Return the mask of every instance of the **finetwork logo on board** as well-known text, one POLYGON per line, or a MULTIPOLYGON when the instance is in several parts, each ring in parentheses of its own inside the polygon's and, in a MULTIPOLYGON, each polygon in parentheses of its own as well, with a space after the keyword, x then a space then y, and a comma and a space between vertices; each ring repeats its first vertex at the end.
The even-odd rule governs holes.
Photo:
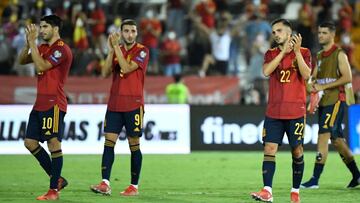
MULTIPOLYGON (((246 123, 240 126, 238 123, 224 123, 224 119, 218 116, 216 117, 208 116, 210 117, 206 117, 201 125, 200 129, 203 135, 203 143, 206 144, 255 144, 262 141, 262 133, 264 121, 263 120, 259 123, 246 123)), ((304 144, 316 144, 318 136, 318 124, 309 125, 307 124, 305 129, 304 144)), ((288 145, 288 140, 286 136, 284 136, 283 143, 288 145)), ((344 124, 342 127, 344 128, 344 124)))

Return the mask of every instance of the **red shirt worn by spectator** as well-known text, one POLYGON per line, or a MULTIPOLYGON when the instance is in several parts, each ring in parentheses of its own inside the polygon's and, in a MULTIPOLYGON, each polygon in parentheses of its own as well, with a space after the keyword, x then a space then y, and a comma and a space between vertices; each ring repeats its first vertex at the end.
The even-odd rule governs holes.
POLYGON ((51 63, 53 67, 43 72, 38 73, 37 92, 36 102, 35 103, 33 109, 39 111, 44 111, 48 110, 57 104, 59 106, 60 110, 66 112, 67 108, 67 103, 66 96, 64 90, 64 84, 66 81, 71 65, 73 56, 71 50, 68 45, 64 43, 65 42, 60 39, 54 43, 50 46, 47 44, 43 44, 38 47, 40 53, 42 57, 51 63))
POLYGON ((152 27, 149 29, 153 29, 160 32, 161 34, 162 30, 162 27, 160 21, 156 19, 142 19, 140 23, 140 27, 142 35, 142 42, 145 46, 154 48, 158 47, 158 36, 155 36, 148 28, 148 27, 152 27))
MULTIPOLYGON (((294 51, 292 51, 285 55, 276 69, 270 74, 269 87, 269 99, 266 112, 266 116, 277 119, 294 119, 299 118, 304 116, 306 112, 306 94, 305 83, 304 79, 301 75, 296 60, 294 51)), ((278 47, 267 51, 264 58, 264 64, 268 63, 274 59, 281 51, 278 47)), ((306 64, 311 68, 311 54, 308 48, 302 48, 300 50, 306 64)))
POLYGON ((180 63, 180 58, 179 54, 181 50, 181 47, 178 41, 174 40, 167 39, 162 43, 161 50, 166 53, 163 59, 165 64, 175 64, 180 63))
POLYGON ((197 6, 196 4, 196 8, 195 8, 198 15, 201 16, 202 22, 205 25, 209 28, 214 28, 215 26, 215 19, 214 14, 216 9, 216 5, 213 0, 207 0, 200 2, 197 6))
POLYGON ((115 54, 113 60, 113 67, 112 71, 113 73, 112 86, 110 92, 110 97, 108 103, 108 110, 118 112, 126 112, 131 111, 140 107, 144 105, 144 96, 143 94, 144 80, 149 58, 149 50, 143 44, 136 43, 131 49, 127 50, 125 48, 122 44, 120 47, 122 52, 124 56, 128 61, 132 61, 136 63, 139 67, 135 70, 127 74, 120 76, 120 67, 117 59, 115 54))
POLYGON ((105 26, 106 21, 106 17, 103 10, 99 8, 91 12, 90 18, 98 22, 96 24, 92 26, 91 30, 93 35, 95 36, 99 36, 104 33, 105 33, 106 29, 106 24, 105 26))

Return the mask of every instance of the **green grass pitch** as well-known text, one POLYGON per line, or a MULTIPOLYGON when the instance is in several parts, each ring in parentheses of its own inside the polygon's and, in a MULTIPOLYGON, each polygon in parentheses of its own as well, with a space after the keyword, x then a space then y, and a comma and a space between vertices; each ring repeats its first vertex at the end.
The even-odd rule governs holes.
MULTIPOLYGON (((59 202, 65 202, 74 203, 78 202, 91 203, 116 202, 171 203, 176 202, 187 203, 200 202, 239 203, 256 202, 250 198, 249 193, 253 191, 258 191, 262 186, 261 165, 263 156, 261 152, 194 152, 188 155, 143 155, 143 165, 140 183, 140 195, 136 197, 122 197, 118 194, 129 184, 129 170, 130 164, 129 155, 116 155, 111 178, 112 196, 104 196, 92 193, 89 189, 89 185, 98 183, 101 178, 100 171, 101 155, 65 155, 62 175, 68 179, 69 185, 61 194, 59 202)), ((36 202, 35 197, 47 191, 49 183, 48 178, 42 170, 35 159, 30 155, 0 155, 0 202, 8 203, 17 202, 36 202)), ((301 190, 302 203, 317 203, 321 202, 330 203, 360 203, 360 187, 350 190, 345 188, 352 176, 336 153, 331 153, 320 182, 320 190, 301 190)), ((291 183, 291 157, 290 152, 280 152, 276 158, 277 163, 273 186, 274 202, 289 202, 291 183)), ((303 180, 307 180, 311 175, 315 156, 315 152, 306 152, 305 157, 305 172, 303 180)), ((360 162, 359 154, 356 158, 358 165, 360 162)))

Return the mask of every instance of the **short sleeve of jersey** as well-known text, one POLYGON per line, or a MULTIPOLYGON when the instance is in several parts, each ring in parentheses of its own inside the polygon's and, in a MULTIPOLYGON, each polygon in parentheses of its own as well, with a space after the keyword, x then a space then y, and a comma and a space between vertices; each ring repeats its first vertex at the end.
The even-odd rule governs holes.
POLYGON ((311 63, 312 59, 311 54, 309 50, 310 49, 304 49, 303 53, 302 54, 305 62, 308 66, 311 70, 312 68, 312 61, 311 63))
POLYGON ((148 63, 149 57, 149 50, 145 47, 141 49, 137 52, 137 55, 131 60, 134 61, 141 69, 145 70, 146 67, 148 63))
POLYGON ((57 66, 63 62, 67 58, 67 54, 68 54, 63 46, 57 46, 52 49, 50 54, 49 55, 46 59, 47 60, 54 66, 57 66))
POLYGON ((272 52, 273 51, 269 50, 265 53, 264 58, 264 64, 268 63, 273 60, 272 52))

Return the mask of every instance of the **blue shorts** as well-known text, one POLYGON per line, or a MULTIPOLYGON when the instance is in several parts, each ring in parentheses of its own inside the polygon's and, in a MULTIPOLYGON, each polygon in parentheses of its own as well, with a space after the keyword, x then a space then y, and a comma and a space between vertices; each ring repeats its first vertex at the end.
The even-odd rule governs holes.
POLYGON ((32 110, 30 114, 26 132, 25 138, 37 140, 41 142, 47 141, 52 138, 56 136, 59 141, 61 141, 63 136, 64 130, 64 117, 66 113, 60 110, 56 104, 54 107, 46 111, 40 111, 32 110))
POLYGON ((335 103, 336 104, 325 106, 319 106, 318 116, 319 130, 319 134, 327 133, 330 132, 331 138, 331 139, 342 138, 343 138, 343 132, 342 127, 341 125, 343 120, 346 103, 344 102, 339 101, 335 103))
POLYGON ((274 119, 269 117, 265 117, 264 127, 263 132, 263 137, 262 137, 264 144, 267 142, 273 143, 277 143, 279 146, 283 143, 282 142, 284 135, 285 132, 287 136, 289 141, 289 145, 293 148, 303 144, 304 134, 305 122, 305 118, 303 117, 295 119, 274 119))
POLYGON ((106 133, 110 133, 119 134, 122 130, 125 125, 126 135, 132 137, 141 137, 143 129, 142 130, 143 124, 143 116, 144 114, 143 107, 139 107, 139 108, 129 112, 115 112, 107 110, 105 118, 104 127, 104 132, 106 133))

